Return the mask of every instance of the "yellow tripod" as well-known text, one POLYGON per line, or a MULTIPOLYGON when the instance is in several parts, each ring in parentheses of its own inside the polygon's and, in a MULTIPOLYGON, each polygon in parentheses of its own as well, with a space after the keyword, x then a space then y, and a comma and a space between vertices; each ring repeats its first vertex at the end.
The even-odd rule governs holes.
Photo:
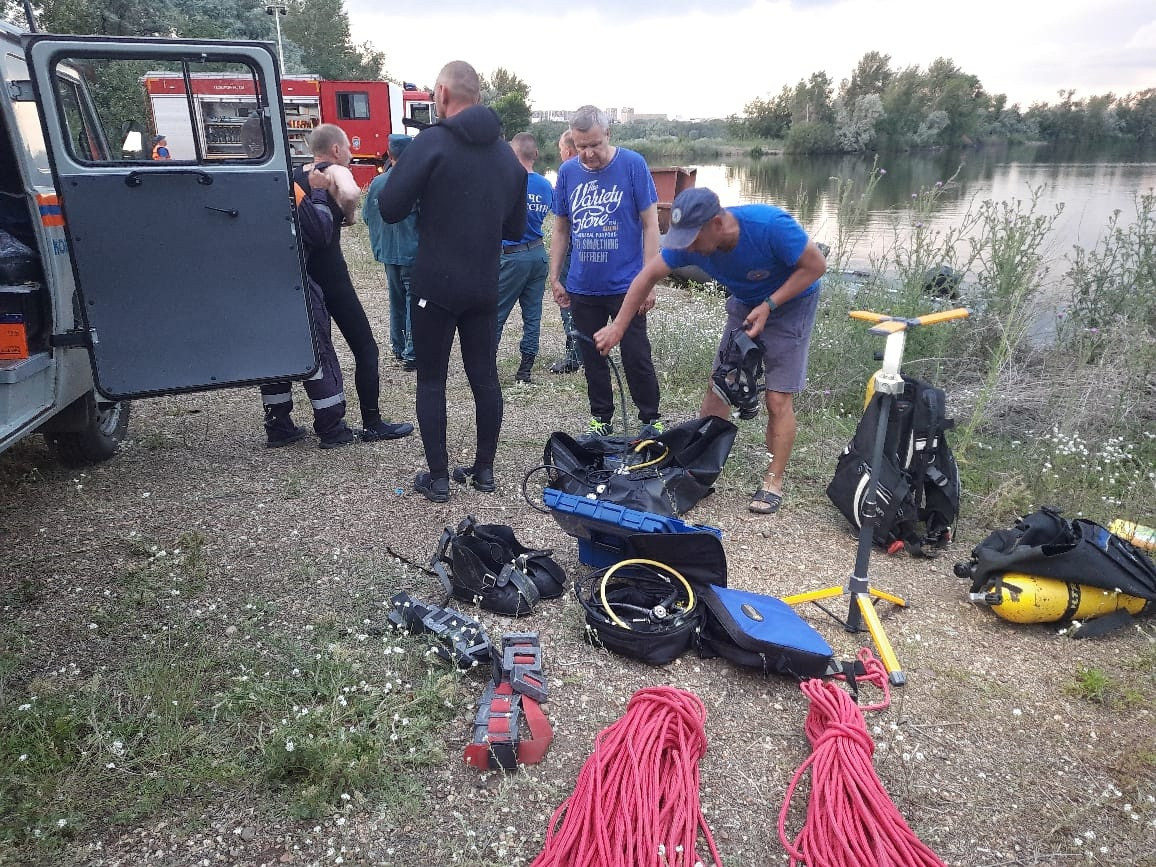
MULTIPOLYGON (((845 627, 848 632, 860 632, 865 626, 887 671, 891 685, 900 686, 907 682, 898 660, 874 608, 874 599, 881 599, 906 608, 906 601, 900 597, 871 588, 868 579, 868 569, 873 541, 873 531, 878 514, 877 496, 879 472, 875 470, 871 476, 864 499, 855 565, 846 587, 838 586, 782 597, 790 606, 850 594, 849 609, 845 627)), ((902 394, 904 386, 901 371, 906 332, 909 328, 968 317, 969 313, 964 307, 912 318, 890 316, 869 311, 850 311, 852 318, 874 323, 868 333, 886 336, 882 367, 873 377, 874 393, 880 396, 880 406, 873 452, 870 465, 875 469, 881 466, 891 407, 896 395, 902 394)))

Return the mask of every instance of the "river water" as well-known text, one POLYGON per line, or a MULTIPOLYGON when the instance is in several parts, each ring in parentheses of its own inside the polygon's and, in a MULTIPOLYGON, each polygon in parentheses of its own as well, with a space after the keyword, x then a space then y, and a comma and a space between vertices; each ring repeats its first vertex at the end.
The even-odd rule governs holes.
MULTIPOLYGON (((1063 260, 1076 244, 1091 249, 1105 231, 1113 211, 1120 210, 1122 225, 1135 221, 1135 196, 1156 189, 1156 152, 1129 155, 1065 153, 1044 147, 1019 146, 926 154, 880 155, 877 165, 885 170, 866 205, 866 228, 851 249, 846 267, 868 270, 880 267, 881 253, 895 241, 897 228, 908 220, 913 195, 945 183, 927 218, 931 230, 945 231, 966 224, 966 215, 986 199, 1022 202, 1025 210, 1035 190, 1039 190, 1036 214, 1052 214, 1057 204, 1064 205, 1045 244, 1053 278, 1068 269, 1063 260)), ((855 181, 855 195, 861 195, 873 166, 874 157, 838 156, 772 156, 696 165, 696 185, 715 189, 724 205, 769 202, 784 207, 800 220, 816 240, 835 246, 839 228, 838 179, 855 181)))

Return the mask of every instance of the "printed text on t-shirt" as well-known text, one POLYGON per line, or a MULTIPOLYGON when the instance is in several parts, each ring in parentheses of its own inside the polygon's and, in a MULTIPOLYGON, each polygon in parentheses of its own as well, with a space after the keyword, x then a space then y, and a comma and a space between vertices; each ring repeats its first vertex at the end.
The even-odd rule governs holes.
POLYGON ((528 211, 545 216, 549 211, 549 203, 546 197, 536 193, 528 192, 527 197, 527 207, 528 211))
POLYGON ((601 189, 598 180, 592 180, 576 187, 571 197, 570 204, 572 231, 576 233, 604 226, 621 204, 623 199, 623 192, 617 185, 605 190, 601 189))

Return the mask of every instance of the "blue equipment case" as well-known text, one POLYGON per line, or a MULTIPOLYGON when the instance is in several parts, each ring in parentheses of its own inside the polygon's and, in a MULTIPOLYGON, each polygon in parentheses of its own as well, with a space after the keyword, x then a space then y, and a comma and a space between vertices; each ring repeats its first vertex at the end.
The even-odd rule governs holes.
POLYGON ((608 567, 625 558, 624 548, 627 537, 641 533, 690 533, 709 532, 722 540, 722 530, 710 526, 688 524, 676 518, 630 509, 608 501, 572 495, 556 489, 548 488, 543 491, 543 500, 562 529, 578 540, 579 562, 597 568, 608 567))
POLYGON ((787 604, 778 598, 732 588, 711 586, 700 589, 701 601, 707 612, 699 640, 699 652, 702 657, 722 656, 737 664, 761 670, 763 674, 782 674, 802 679, 823 676, 832 670, 833 652, 826 640, 787 604))

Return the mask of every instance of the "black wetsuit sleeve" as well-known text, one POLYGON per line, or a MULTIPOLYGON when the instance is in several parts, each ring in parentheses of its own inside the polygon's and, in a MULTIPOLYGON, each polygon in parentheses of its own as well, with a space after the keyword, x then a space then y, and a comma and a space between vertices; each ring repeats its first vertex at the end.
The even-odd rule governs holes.
POLYGON ((390 171, 390 181, 382 187, 378 195, 377 202, 380 213, 384 221, 391 224, 400 222, 408 217, 414 210, 421 198, 425 182, 429 176, 436 154, 428 150, 416 148, 416 142, 407 149, 404 160, 400 160, 390 171))

